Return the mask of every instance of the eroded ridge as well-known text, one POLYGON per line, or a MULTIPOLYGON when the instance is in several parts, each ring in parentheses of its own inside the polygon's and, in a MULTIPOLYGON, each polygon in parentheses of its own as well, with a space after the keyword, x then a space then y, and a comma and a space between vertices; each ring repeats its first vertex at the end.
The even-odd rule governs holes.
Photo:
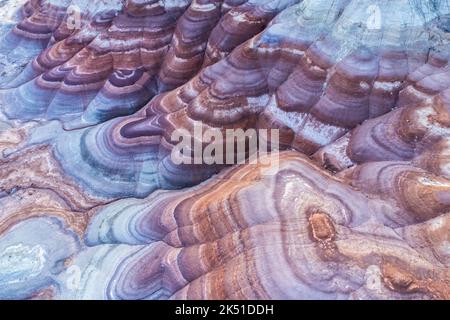
POLYGON ((108 1, 71 1, 30 1, 22 8, 22 21, 2 41, 9 55, 28 55, 34 60, 14 79, 5 81, 0 93, 1 111, 7 116, 0 124, 0 298, 204 299, 450 299, 449 249, 450 175, 449 163, 450 114, 450 5, 448 1, 369 0, 239 1, 108 1), (264 163, 233 165, 173 162, 172 153, 178 142, 173 134, 181 129, 194 136, 196 127, 224 132, 228 129, 279 130, 279 151, 273 150, 264 163), (73 4, 83 8, 81 29, 69 30, 67 8, 73 4))
POLYGON ((133 113, 157 94, 174 88, 184 83, 197 73, 203 65, 209 65, 223 58, 234 48, 263 29, 274 15, 296 1, 285 0, 269 5, 262 1, 233 0, 229 1, 112 1, 108 2, 76 0, 70 1, 33 1, 27 2, 22 11, 23 19, 5 38, 2 43, 8 54, 38 54, 22 73, 2 86, 1 99, 5 106, 4 111, 9 118, 30 119, 60 119, 67 122, 66 127, 73 128, 91 125, 119 116, 133 113))

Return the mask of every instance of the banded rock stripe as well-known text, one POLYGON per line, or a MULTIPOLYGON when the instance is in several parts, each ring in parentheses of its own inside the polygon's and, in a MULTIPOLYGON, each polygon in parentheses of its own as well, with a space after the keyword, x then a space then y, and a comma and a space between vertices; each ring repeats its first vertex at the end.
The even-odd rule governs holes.
POLYGON ((450 94, 449 1, 376 0, 298 1, 290 0, 168 1, 39 1, 31 0, 21 9, 22 21, 0 41, 6 55, 32 58, 28 66, 14 79, 3 79, 0 95, 0 171, 0 298, 197 299, 287 299, 304 298, 335 299, 382 298, 407 299, 449 299, 449 235, 450 177, 448 161, 450 94), (268 167, 246 164, 227 169, 220 165, 175 165, 169 156, 176 143, 171 134, 182 128, 192 133, 201 122, 205 129, 280 129, 280 152, 267 156, 279 161, 272 174, 264 174, 268 167), (70 29, 68 9, 72 4, 82 8, 81 29, 70 29))

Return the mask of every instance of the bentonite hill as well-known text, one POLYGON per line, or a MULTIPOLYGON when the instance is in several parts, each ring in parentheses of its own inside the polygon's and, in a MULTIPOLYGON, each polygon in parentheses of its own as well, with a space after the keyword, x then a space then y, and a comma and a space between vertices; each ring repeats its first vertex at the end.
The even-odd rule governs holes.
POLYGON ((450 0, 28 0, 0 0, 0 299, 450 299, 450 0), (180 136, 193 138, 175 159, 180 136), (245 142, 239 150, 239 135, 243 133, 245 142), (256 150, 249 140, 258 135, 256 150), (258 162, 249 161, 256 153, 258 162))

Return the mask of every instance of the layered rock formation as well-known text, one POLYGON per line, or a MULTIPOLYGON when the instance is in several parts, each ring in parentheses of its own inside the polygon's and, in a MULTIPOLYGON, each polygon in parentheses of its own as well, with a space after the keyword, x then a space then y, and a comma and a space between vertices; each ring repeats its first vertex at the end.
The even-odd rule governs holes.
MULTIPOLYGON (((266 175, 267 166, 247 165, 228 170, 210 181, 183 191, 159 191, 144 199, 125 199, 91 211, 92 217, 82 239, 87 247, 74 256, 64 250, 65 270, 49 277, 42 276, 49 260, 42 258, 39 266, 18 264, 39 252, 48 253, 47 243, 23 233, 32 224, 38 230, 52 226, 55 240, 63 230, 76 230, 73 225, 63 226, 40 218, 28 219, 12 228, 2 239, 6 254, 13 253, 17 261, 4 262, 7 271, 22 265, 21 276, 34 282, 5 283, 7 297, 24 297, 23 289, 40 293, 51 289, 53 297, 85 299, 165 299, 387 299, 449 299, 450 288, 448 243, 450 181, 430 174, 405 163, 393 162, 380 162, 357 166, 344 177, 338 178, 325 171, 304 156, 294 152, 271 155, 279 158, 279 166, 274 174, 266 175), (26 248, 12 245, 18 241, 27 243, 26 248), (39 244, 27 244, 33 240, 39 244)), ((61 240, 60 249, 76 245, 73 233, 61 240)))
MULTIPOLYGON (((0 191, 0 298, 235 299, 356 299, 361 298, 450 299, 449 239, 450 183, 449 150, 450 128, 450 1, 377 0, 301 1, 288 0, 170 1, 30 1, 22 8, 22 21, 1 40, 7 56, 28 56, 31 61, 16 77, 5 79, 0 97, 5 126, 0 135, 0 191), (193 144, 184 155, 191 163, 179 164, 172 159, 179 131, 192 136, 203 152, 208 144, 197 140, 198 127, 201 134, 211 128, 224 135, 227 129, 268 129, 273 154, 265 157, 269 164, 247 164, 228 169, 221 163, 196 163, 193 144), (56 242, 28 234, 31 227, 53 234, 56 242), (75 20, 78 7, 83 13, 75 20)), ((228 138, 220 142, 222 156, 229 156, 228 138)))
POLYGON ((124 243, 135 245, 149 244, 140 253, 129 257, 119 273, 109 282, 107 294, 111 297, 124 298, 224 299, 373 298, 435 298, 448 299, 450 286, 449 269, 445 266, 449 257, 443 244, 448 237, 448 218, 450 183, 404 164, 379 163, 376 168, 357 167, 352 177, 353 185, 363 185, 365 190, 359 190, 349 185, 349 180, 335 178, 295 152, 281 153, 279 169, 274 175, 264 175, 265 168, 249 165, 225 172, 206 183, 187 191, 156 193, 147 199, 139 201, 124 200, 99 211, 89 226, 86 238, 88 245, 124 243), (432 193, 425 199, 416 196, 425 186, 422 177, 427 177, 429 185, 441 184, 426 190, 432 193), (414 240, 407 236, 413 228, 421 240, 414 240), (384 187, 389 188, 390 196, 379 191, 384 187), (408 176, 407 187, 402 182, 408 176), (423 211, 426 201, 428 212, 423 211))
POLYGON ((267 5, 262 1, 211 1, 114 1, 106 3, 99 1, 30 1, 24 6, 22 14, 25 18, 5 38, 3 42, 8 54, 22 54, 22 50, 42 50, 21 74, 2 86, 10 90, 2 92, 1 99, 6 106, 5 112, 9 118, 32 119, 39 118, 69 121, 68 127, 80 127, 104 121, 117 116, 129 114, 141 107, 158 93, 174 88, 190 79, 204 65, 212 64, 228 54, 233 48, 263 29, 274 15, 295 1, 291 0, 278 1, 277 4, 267 5))

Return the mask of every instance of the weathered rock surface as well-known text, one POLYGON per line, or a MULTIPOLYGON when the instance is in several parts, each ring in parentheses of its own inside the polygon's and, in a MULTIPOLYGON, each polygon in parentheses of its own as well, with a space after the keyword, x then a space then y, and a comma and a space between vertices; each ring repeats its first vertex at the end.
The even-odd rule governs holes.
POLYGON ((29 0, 17 15, 11 12, 0 37, 0 62, 9 68, 0 77, 0 298, 202 299, 450 299, 450 2, 446 0, 337 0, 212 0, 45 1, 29 0), (244 164, 227 168, 220 164, 176 164, 170 155, 177 143, 172 135, 180 129, 195 136, 195 128, 201 125, 203 129, 279 130, 280 149, 265 157, 271 164, 244 164))

